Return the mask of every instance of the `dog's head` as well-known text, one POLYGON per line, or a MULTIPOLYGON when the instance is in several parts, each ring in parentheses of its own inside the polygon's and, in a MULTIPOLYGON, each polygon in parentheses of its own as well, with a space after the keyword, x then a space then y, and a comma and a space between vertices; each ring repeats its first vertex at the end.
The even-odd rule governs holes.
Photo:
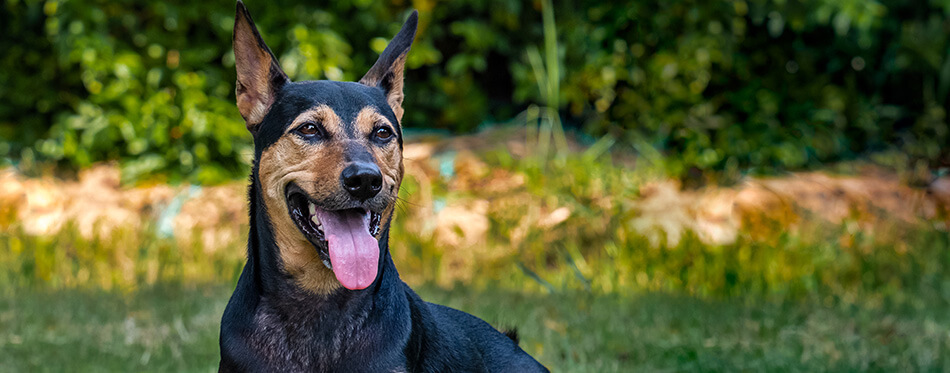
POLYGON ((236 91, 237 105, 255 141, 255 169, 265 210, 278 247, 283 269, 304 288, 319 293, 328 293, 341 285, 351 290, 364 289, 376 280, 380 253, 379 240, 392 215, 403 175, 401 119, 402 115, 404 64, 416 31, 417 13, 413 13, 373 66, 359 82, 313 81, 291 82, 281 69, 277 60, 260 36, 245 6, 238 1, 233 38, 237 79, 236 91))

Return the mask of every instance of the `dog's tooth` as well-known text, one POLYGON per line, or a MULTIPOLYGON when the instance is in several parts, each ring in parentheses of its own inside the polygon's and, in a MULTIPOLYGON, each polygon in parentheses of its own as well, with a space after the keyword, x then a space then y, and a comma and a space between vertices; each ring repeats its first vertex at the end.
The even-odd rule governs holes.
POLYGON ((311 203, 308 203, 309 210, 309 214, 313 216, 316 212, 316 208, 315 204, 311 203))
POLYGON ((314 213, 312 213, 311 219, 313 223, 318 227, 316 228, 321 228, 322 226, 321 222, 318 215, 314 213))

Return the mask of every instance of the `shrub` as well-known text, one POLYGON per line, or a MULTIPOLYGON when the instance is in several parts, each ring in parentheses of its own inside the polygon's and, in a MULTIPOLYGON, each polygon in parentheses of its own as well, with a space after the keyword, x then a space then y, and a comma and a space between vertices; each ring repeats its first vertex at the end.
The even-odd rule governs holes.
MULTIPOLYGON (((950 84, 949 38, 950 8, 945 1, 781 0, 608 2, 584 0, 554 4, 559 40, 561 113, 567 124, 595 137, 607 134, 643 150, 665 156, 670 174, 683 176, 690 170, 766 170, 800 168, 885 149, 907 152, 911 161, 935 167, 949 163, 947 113, 950 84)), ((233 58, 229 44, 234 2, 157 2, 85 0, 6 0, 0 14, 0 50, 0 88, 0 156, 27 164, 36 157, 72 168, 107 159, 121 159, 127 179, 140 179, 156 173, 201 181, 215 181, 245 174, 251 144, 233 104, 233 58)), ((542 44, 541 2, 460 0, 440 3, 413 3, 421 12, 420 33, 409 62, 406 126, 468 131, 483 123, 506 120, 542 98, 526 52, 542 44)), ((371 65, 408 11, 403 1, 342 0, 317 6, 279 0, 249 4, 265 37, 293 79, 355 79, 371 65)))

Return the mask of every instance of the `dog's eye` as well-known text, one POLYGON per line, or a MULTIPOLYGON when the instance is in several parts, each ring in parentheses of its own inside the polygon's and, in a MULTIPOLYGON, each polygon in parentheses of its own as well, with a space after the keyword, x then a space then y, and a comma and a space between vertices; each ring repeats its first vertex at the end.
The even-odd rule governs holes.
POLYGON ((319 134, 320 130, 316 124, 308 122, 304 124, 297 128, 296 132, 304 136, 310 137, 319 134))
POLYGON ((375 130, 375 135, 378 139, 383 140, 387 140, 393 136, 393 135, 392 131, 388 128, 384 127, 379 128, 375 130))

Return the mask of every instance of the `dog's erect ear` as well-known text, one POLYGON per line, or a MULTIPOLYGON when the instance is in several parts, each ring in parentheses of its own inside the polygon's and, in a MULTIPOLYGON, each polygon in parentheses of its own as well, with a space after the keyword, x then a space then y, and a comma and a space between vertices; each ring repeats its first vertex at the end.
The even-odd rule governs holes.
POLYGON ((414 10, 401 29, 384 50, 377 61, 359 82, 365 85, 382 88, 385 93, 389 105, 392 109, 397 120, 401 120, 404 111, 402 105, 404 96, 403 87, 405 61, 415 36, 418 20, 418 12, 414 10))
POLYGON ((237 1, 236 15, 233 33, 233 45, 237 75, 236 92, 236 98, 238 109, 245 120, 248 130, 254 133, 273 103, 280 88, 290 80, 281 69, 278 61, 262 39, 247 9, 241 1, 237 1))

